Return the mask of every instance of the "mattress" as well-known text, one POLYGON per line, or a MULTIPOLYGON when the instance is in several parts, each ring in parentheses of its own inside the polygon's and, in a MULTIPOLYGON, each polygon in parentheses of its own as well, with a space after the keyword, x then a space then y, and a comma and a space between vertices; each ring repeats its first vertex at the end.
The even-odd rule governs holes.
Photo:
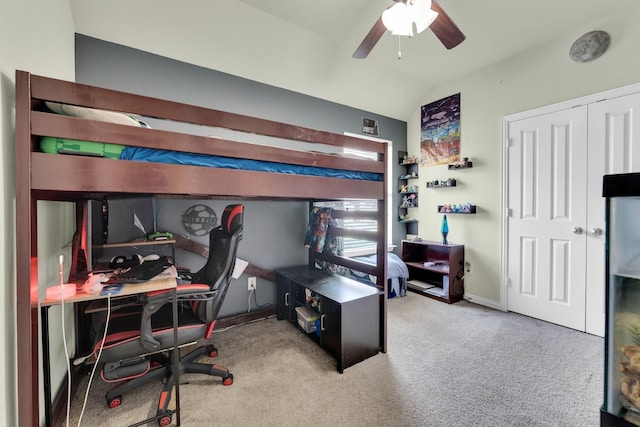
POLYGON ((356 171, 281 163, 247 159, 242 159, 219 156, 146 148, 125 146, 113 144, 59 138, 43 137, 40 143, 40 147, 43 152, 54 154, 70 154, 96 156, 115 159, 210 167, 280 173, 288 174, 374 181, 382 181, 382 174, 356 171))
MULTIPOLYGON (((263 161, 165 150, 125 146, 113 144, 57 138, 45 137, 41 139, 40 147, 43 152, 55 154, 69 154, 97 156, 115 159, 198 166, 281 173, 288 174, 353 179, 371 181, 382 181, 382 174, 369 172, 364 172, 263 161)), ((48 109, 57 114, 136 127, 150 127, 145 121, 124 113, 108 111, 51 102, 45 102, 48 109)))

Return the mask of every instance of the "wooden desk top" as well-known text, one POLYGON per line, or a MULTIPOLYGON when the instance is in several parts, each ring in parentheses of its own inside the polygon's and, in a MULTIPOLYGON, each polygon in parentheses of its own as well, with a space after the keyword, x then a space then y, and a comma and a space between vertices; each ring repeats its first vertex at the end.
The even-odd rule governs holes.
MULTIPOLYGON (((128 296, 154 291, 177 288, 177 280, 173 277, 155 279, 142 283, 128 284, 124 284, 120 292, 112 294, 112 298, 128 296)), ((64 298, 64 303, 74 303, 102 299, 106 299, 107 295, 94 294, 85 292, 82 288, 84 283, 76 283, 76 294, 68 298, 64 298)), ((39 303, 41 307, 53 306, 61 304, 61 299, 45 299, 39 303)))

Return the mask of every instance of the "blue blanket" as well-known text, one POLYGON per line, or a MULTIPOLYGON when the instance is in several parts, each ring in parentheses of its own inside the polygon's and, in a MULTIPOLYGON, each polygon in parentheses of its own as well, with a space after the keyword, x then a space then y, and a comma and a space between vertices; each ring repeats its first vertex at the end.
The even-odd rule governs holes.
POLYGON ((136 147, 126 147, 120 155, 120 159, 129 160, 176 164, 246 170, 283 173, 290 174, 365 180, 374 181, 382 181, 382 175, 377 173, 352 171, 330 168, 315 167, 247 159, 242 159, 219 156, 136 147))

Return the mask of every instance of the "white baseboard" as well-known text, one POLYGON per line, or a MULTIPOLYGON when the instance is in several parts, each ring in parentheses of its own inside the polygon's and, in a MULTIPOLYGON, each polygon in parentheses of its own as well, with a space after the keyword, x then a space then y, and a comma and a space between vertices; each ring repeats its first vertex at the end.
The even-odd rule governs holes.
POLYGON ((491 308, 496 310, 503 311, 507 311, 501 305, 498 301, 488 300, 488 299, 465 293, 463 297, 465 301, 473 302, 473 303, 491 308))

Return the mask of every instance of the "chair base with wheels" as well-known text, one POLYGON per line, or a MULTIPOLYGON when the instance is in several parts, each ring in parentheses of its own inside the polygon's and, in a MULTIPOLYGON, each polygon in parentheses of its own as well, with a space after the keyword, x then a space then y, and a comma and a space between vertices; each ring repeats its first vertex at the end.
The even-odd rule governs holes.
MULTIPOLYGON (((210 232, 210 243, 209 256, 204 267, 193 276, 196 283, 178 285, 175 290, 158 291, 147 293, 140 298, 141 309, 114 316, 109 323, 105 339, 94 346, 94 356, 100 354, 99 362, 103 364, 101 376, 104 381, 118 384, 106 393, 106 400, 109 408, 116 408, 122 404, 122 395, 146 383, 163 380, 164 386, 158 401, 157 416, 160 425, 171 424, 171 404, 176 375, 173 356, 179 348, 210 338, 221 306, 231 280, 231 274, 234 268, 238 244, 242 237, 243 205, 229 205, 223 213, 220 225, 210 232), (178 320, 177 331, 174 327, 173 311, 174 291, 177 296, 178 320), (177 334, 177 343, 173 340, 177 334)), ((233 376, 228 369, 216 364, 195 362, 203 356, 215 357, 218 353, 216 346, 203 345, 181 357, 178 362, 179 375, 190 373, 204 374, 220 378, 224 386, 233 385, 233 376)))

